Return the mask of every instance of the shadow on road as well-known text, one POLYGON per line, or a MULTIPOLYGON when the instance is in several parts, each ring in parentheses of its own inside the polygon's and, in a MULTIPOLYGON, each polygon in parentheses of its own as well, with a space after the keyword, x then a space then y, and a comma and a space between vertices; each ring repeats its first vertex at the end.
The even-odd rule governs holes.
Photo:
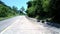
MULTIPOLYGON (((46 27, 50 26, 53 27, 60 28, 60 24, 49 22, 45 22, 47 23, 44 22, 43 21, 41 22, 41 20, 40 20, 39 24, 40 23, 42 23, 43 22, 43 25, 44 23, 44 26, 48 26, 46 27)), ((29 18, 28 16, 25 16, 26 18, 34 22, 37 22, 38 24, 37 20, 33 18, 29 18)))
POLYGON ((53 27, 60 28, 60 24, 48 22, 46 24, 53 27))

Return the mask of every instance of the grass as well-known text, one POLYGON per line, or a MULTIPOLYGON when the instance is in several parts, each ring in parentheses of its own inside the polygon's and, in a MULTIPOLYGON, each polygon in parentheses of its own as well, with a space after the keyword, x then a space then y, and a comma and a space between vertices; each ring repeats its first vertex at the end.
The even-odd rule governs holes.
POLYGON ((7 19, 7 17, 0 17, 0 21, 7 19))
POLYGON ((15 16, 11 16, 7 17, 0 17, 0 21, 10 18, 14 17, 15 16))
MULTIPOLYGON (((0 21, 10 18, 20 15, 18 14, 14 15, 13 15, 6 17, 0 17, 0 21)), ((23 15, 22 13, 21 16, 23 15)))

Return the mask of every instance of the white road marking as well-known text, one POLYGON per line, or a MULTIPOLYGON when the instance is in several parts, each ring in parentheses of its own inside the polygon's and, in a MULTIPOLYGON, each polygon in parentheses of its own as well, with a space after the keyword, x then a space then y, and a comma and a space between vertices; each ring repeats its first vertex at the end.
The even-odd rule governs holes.
POLYGON ((19 23, 19 19, 17 20, 12 24, 2 31, 0 34, 2 34, 7 30, 13 26, 13 24, 17 23, 18 21, 19 23))
POLYGON ((60 34, 55 32, 54 32, 48 29, 47 29, 42 25, 35 24, 26 19, 25 16, 17 17, 20 19, 17 20, 10 26, 0 33, 3 34, 60 34))

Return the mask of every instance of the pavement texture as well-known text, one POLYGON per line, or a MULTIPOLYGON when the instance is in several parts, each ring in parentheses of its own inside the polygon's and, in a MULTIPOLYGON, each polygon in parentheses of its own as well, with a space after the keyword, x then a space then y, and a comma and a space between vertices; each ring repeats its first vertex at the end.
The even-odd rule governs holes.
MULTIPOLYGON (((0 29, 1 33, 0 34, 60 34, 60 32, 54 31, 56 29, 52 30, 50 29, 41 24, 34 23, 30 21, 24 16, 16 16, 18 17, 11 18, 0 22, 1 23, 2 23, 0 26, 1 28, 0 29)), ((60 29, 59 28, 59 30, 60 30, 60 29)))

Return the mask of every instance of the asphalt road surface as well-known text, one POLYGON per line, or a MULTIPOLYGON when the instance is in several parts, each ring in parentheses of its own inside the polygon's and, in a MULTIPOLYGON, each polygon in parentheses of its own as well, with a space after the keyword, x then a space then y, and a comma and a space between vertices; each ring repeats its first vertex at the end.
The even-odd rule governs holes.
POLYGON ((55 29, 57 28, 52 29, 54 28, 49 29, 49 25, 48 28, 43 26, 44 25, 36 24, 38 23, 33 23, 30 21, 24 16, 17 16, 6 20, 0 21, 0 34, 60 34, 59 30, 60 32, 60 29, 55 29), (56 30, 57 30, 57 31, 56 32, 56 30))

